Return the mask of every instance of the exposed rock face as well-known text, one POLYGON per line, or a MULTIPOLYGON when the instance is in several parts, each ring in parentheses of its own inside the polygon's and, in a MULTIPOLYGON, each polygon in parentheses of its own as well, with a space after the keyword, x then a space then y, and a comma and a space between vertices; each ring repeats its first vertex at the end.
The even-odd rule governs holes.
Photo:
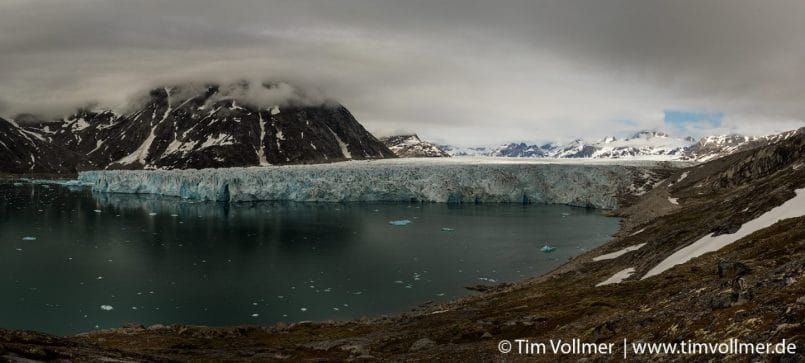
POLYGON ((431 143, 423 141, 415 134, 409 135, 401 135, 385 137, 380 139, 387 147, 399 157, 448 157, 451 156, 438 147, 431 143))
POLYGON ((706 161, 741 151, 768 145, 782 141, 795 136, 805 129, 798 129, 778 134, 759 137, 751 137, 735 134, 705 137, 685 150, 683 159, 688 160, 706 161))
MULTIPOLYGON (((61 146, 84 156, 78 169, 175 169, 318 163, 355 159, 356 160, 395 157, 393 153, 360 125, 345 107, 331 101, 312 104, 303 100, 291 100, 282 105, 257 106, 246 96, 261 92, 271 92, 276 85, 241 83, 222 86, 177 86, 154 89, 134 110, 121 115, 108 111, 81 110, 61 122, 41 122, 28 125, 21 131, 41 141, 61 146)), ((41 155, 52 163, 58 163, 51 156, 41 155)), ((18 142, 9 147, 19 148, 18 142)))
POLYGON ((0 173, 9 173, 22 174, 26 173, 45 174, 71 174, 76 172, 76 166, 80 159, 80 155, 69 150, 54 145, 39 134, 20 127, 14 122, 0 118, 0 173))

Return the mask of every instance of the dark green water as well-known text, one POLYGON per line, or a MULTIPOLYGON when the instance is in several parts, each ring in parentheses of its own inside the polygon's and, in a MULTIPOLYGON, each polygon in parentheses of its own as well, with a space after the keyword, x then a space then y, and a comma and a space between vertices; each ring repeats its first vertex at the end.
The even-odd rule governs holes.
POLYGON ((496 204, 450 206, 443 204, 394 204, 253 203, 237 205, 187 202, 175 199, 144 196, 91 194, 88 190, 73 190, 57 185, 15 184, 0 182, 0 327, 38 330, 62 335, 132 324, 176 323, 210 325, 269 324, 280 321, 347 319, 406 311, 429 300, 439 302, 471 293, 463 286, 519 280, 549 271, 576 254, 604 243, 617 229, 618 219, 603 217, 599 211, 563 206, 496 204), (409 226, 393 226, 388 221, 409 218, 409 226), (557 248, 552 254, 539 251, 546 242, 557 248))

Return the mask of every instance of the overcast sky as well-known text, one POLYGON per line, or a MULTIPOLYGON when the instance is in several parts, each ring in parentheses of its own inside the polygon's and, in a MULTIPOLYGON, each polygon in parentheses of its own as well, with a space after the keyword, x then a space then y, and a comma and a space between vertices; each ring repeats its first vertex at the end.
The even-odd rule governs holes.
POLYGON ((571 0, 549 1, 325 0, 321 1, 209 0, 134 1, 70 0, 1 0, 0 5, 0 114, 8 116, 21 112, 59 114, 91 101, 118 108, 133 94, 162 83, 185 80, 222 81, 238 78, 283 80, 324 93, 346 105, 366 128, 380 135, 403 131, 419 133, 422 138, 461 145, 492 144, 507 141, 547 141, 622 135, 638 129, 653 128, 694 136, 732 132, 763 134, 805 126, 805 1, 788 1, 653 1, 571 0))

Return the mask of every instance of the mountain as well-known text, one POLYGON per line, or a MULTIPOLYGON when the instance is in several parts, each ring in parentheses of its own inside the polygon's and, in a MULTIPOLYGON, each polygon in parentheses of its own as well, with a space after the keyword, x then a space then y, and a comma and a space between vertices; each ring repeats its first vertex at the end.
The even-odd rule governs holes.
POLYGON ((625 159, 634 158, 660 160, 678 160, 707 161, 741 151, 778 142, 794 135, 796 130, 780 134, 761 137, 749 137, 738 135, 710 136, 697 141, 691 137, 677 138, 659 131, 643 130, 623 139, 608 137, 595 141, 587 141, 580 138, 566 144, 550 143, 541 145, 522 143, 510 143, 495 147, 476 147, 462 148, 445 145, 438 146, 452 156, 522 157, 545 158, 582 158, 605 159, 625 159))
POLYGON ((106 110, 98 111, 83 109, 58 122, 27 122, 21 131, 33 137, 75 152, 83 156, 76 169, 175 169, 318 163, 356 159, 390 158, 395 156, 392 152, 359 124, 345 107, 333 101, 313 103, 307 101, 301 96, 282 102, 261 104, 255 100, 286 91, 287 85, 240 82, 232 84, 182 85, 152 89, 137 106, 121 114, 106 110))
POLYGON ((380 141, 384 143, 387 147, 399 157, 404 157, 408 158, 413 157, 447 157, 451 156, 438 147, 431 143, 423 141, 415 134, 411 134, 409 135, 399 135, 380 138, 380 141))
POLYGON ((0 168, 0 173, 9 173, 18 174, 27 173, 50 174, 71 174, 75 172, 75 167, 81 158, 78 153, 57 146, 50 142, 40 134, 21 127, 14 121, 0 118, 0 168))
POLYGON ((757 137, 751 137, 735 134, 715 136, 711 136, 703 138, 686 150, 682 158, 686 160, 707 161, 722 156, 749 149, 773 144, 789 138, 795 136, 798 130, 793 130, 772 135, 757 137))

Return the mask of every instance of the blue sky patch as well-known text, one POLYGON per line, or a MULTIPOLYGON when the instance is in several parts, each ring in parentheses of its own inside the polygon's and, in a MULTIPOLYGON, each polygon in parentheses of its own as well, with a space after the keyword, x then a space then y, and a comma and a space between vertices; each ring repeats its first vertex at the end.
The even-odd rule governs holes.
POLYGON ((678 131, 689 131, 699 129, 717 128, 720 127, 724 114, 721 112, 695 112, 675 110, 664 110, 664 123, 668 126, 678 131))

